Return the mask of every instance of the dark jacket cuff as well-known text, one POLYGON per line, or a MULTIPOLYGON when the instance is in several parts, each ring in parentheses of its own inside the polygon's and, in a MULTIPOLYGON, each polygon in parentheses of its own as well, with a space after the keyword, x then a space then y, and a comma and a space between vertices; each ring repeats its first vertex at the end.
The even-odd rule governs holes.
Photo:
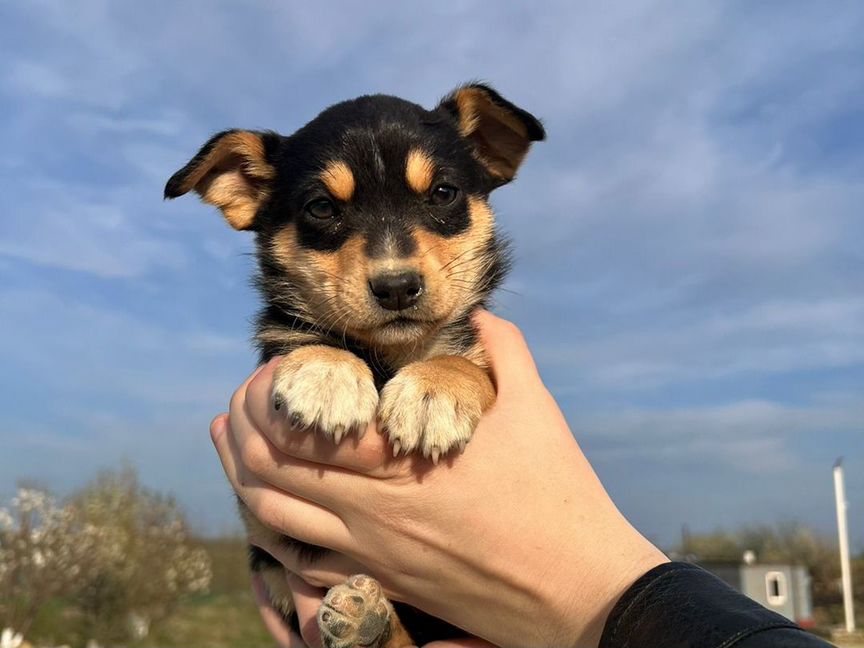
POLYGON ((693 564, 685 563, 666 563, 649 571, 634 583, 617 602, 608 618, 598 648, 641 648, 645 647, 692 648, 708 648, 794 646, 804 648, 830 646, 826 642, 802 630, 790 620, 763 607, 732 588, 715 576, 693 564))

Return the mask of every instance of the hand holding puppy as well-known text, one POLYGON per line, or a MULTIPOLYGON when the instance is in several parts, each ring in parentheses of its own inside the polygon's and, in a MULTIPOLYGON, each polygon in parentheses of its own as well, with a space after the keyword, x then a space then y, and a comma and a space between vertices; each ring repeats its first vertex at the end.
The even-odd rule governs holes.
POLYGON ((596 645, 608 614, 617 599, 636 578, 667 559, 623 518, 608 496, 573 437, 562 414, 541 381, 527 346, 514 325, 485 312, 475 317, 497 386, 497 398, 462 455, 450 456, 437 467, 416 456, 393 458, 385 439, 372 428, 361 438, 335 445, 312 433, 292 431, 274 412, 270 401, 274 363, 267 364, 238 389, 231 401, 230 414, 217 417, 211 427, 212 437, 233 487, 258 519, 277 532, 337 551, 310 565, 278 547, 263 547, 311 585, 330 586, 341 582, 350 574, 366 571, 378 579, 388 594, 499 645, 596 645))

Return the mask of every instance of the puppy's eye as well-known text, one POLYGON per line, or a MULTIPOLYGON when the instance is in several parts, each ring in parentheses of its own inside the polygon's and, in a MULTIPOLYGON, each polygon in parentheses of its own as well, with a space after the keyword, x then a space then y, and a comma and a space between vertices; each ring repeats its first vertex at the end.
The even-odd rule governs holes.
POLYGON ((439 184, 433 188, 430 194, 430 202, 435 205, 440 206, 448 205, 455 201, 459 191, 455 186, 444 184, 439 184))
POLYGON ((305 210, 308 214, 317 219, 324 220, 332 218, 336 212, 336 208, 332 201, 325 198, 322 198, 313 200, 306 204, 305 210))

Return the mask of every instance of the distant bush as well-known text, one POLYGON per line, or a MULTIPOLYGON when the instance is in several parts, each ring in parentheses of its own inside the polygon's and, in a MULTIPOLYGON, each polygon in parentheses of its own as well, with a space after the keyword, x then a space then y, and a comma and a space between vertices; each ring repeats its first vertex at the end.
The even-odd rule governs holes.
MULTIPOLYGON (((680 555, 692 555, 705 560, 740 560, 745 550, 754 551, 759 561, 764 563, 781 562, 808 566, 811 575, 814 606, 828 609, 841 603, 841 597, 839 553, 836 538, 819 535, 807 526, 793 522, 788 522, 772 526, 747 526, 731 532, 723 531, 688 536, 676 553, 680 555)), ((856 598, 860 599, 864 594, 864 555, 852 562, 853 572, 860 575, 854 578, 856 598)))
POLYGON ((94 639, 101 644, 124 642, 147 633, 150 624, 167 616, 184 596, 207 590, 211 576, 210 561, 206 552, 192 543, 181 511, 172 499, 142 488, 133 469, 105 473, 62 504, 43 490, 22 487, 6 509, 0 509, 0 628, 9 627, 25 634, 41 608, 50 600, 62 596, 77 621, 76 642, 94 639))

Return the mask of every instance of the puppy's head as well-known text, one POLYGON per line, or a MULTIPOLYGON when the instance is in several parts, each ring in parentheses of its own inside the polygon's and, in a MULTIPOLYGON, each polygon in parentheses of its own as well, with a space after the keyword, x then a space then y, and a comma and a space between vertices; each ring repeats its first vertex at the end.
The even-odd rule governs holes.
POLYGON ((504 262, 488 201, 490 191, 512 180, 531 143, 545 138, 542 126, 533 116, 510 103, 489 87, 477 84, 460 87, 431 111, 397 98, 383 95, 367 96, 334 105, 288 138, 271 132, 227 131, 214 136, 191 161, 167 182, 165 196, 172 199, 194 189, 205 202, 218 206, 229 223, 238 230, 254 230, 258 237, 262 287, 269 303, 318 326, 378 346, 411 344, 470 311, 503 277, 504 262))

